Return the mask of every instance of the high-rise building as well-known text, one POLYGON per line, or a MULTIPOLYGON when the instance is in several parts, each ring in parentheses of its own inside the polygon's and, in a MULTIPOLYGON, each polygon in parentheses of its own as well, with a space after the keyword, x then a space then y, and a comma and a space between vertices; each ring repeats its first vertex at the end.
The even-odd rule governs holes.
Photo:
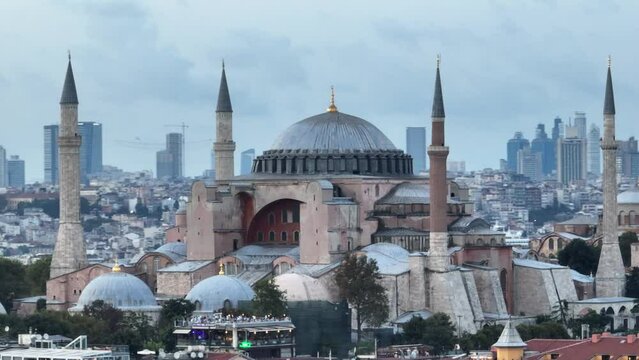
POLYGON ((557 116, 554 120, 554 125, 552 131, 552 139, 555 144, 558 142, 559 138, 564 137, 564 132, 562 120, 561 118, 557 116))
POLYGON ((166 149, 156 152, 156 174, 157 178, 177 178, 182 177, 182 134, 178 133, 170 133, 166 135, 166 149))
POLYGON ((617 145, 616 158, 616 170, 622 177, 629 178, 635 178, 639 177, 639 161, 638 140, 631 136, 627 141, 619 140, 616 141, 617 145))
POLYGON ((587 154, 586 143, 586 139, 581 139, 574 137, 564 139, 560 138, 557 150, 557 180, 566 185, 575 182, 581 182, 586 179, 587 171, 587 164, 586 160, 587 154))
POLYGON ((251 149, 246 150, 241 153, 241 175, 246 175, 251 173, 252 165, 253 161, 255 158, 255 149, 251 148, 251 149))
POLYGON ((587 135, 586 116, 585 112, 575 111, 574 116, 574 128, 575 126, 577 132, 577 136, 575 137, 582 139, 587 139, 587 135))
POLYGON ((588 149, 588 171, 594 175, 598 176, 601 175, 601 154, 600 141, 601 135, 599 127, 593 123, 590 127, 588 134, 588 141, 587 145, 588 149))
POLYGON ((522 132, 515 132, 514 137, 508 141, 507 146, 507 159, 508 171, 515 172, 517 171, 517 157, 518 151, 531 146, 528 140, 524 138, 522 132))
POLYGON ((45 183, 57 185, 58 181, 59 172, 58 168, 59 164, 58 151, 58 147, 59 125, 55 124, 56 125, 48 125, 44 126, 44 179, 45 183))
POLYGON ((518 151, 518 160, 517 173, 523 175, 527 177, 532 181, 540 181, 543 179, 542 162, 542 152, 535 152, 530 148, 525 148, 518 151))
POLYGON ((426 171, 426 127, 406 127, 406 152, 413 158, 413 170, 415 174, 426 171))
POLYGON ((0 187, 4 187, 8 186, 8 177, 7 166, 6 151, 4 147, 0 146, 0 187))
POLYGON ((88 176, 102 171, 102 124, 95 122, 78 122, 78 131, 82 138, 82 144, 80 150, 80 164, 81 178, 83 183, 88 183, 88 176))
POLYGON ((531 151, 534 153, 540 153, 542 166, 542 171, 543 175, 548 175, 552 173, 556 168, 555 159, 555 147, 552 139, 548 138, 545 128, 544 124, 538 124, 536 130, 536 134, 534 138, 531 143, 531 151))
POLYGON ((7 162, 8 186, 16 188, 22 188, 25 184, 25 162, 16 155, 12 155, 7 162))

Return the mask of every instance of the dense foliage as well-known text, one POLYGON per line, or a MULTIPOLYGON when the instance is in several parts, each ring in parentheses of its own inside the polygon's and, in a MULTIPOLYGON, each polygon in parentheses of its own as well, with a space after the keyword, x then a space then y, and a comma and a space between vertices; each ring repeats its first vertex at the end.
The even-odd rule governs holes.
POLYGON ((358 342, 361 334, 361 327, 364 322, 374 327, 381 325, 387 319, 389 314, 388 305, 388 299, 386 295, 386 291, 380 282, 381 278, 377 264, 374 259, 369 259, 365 256, 347 255, 342 264, 337 270, 335 276, 335 281, 340 293, 340 296, 348 302, 356 312, 357 334, 358 342))
POLYGON ((271 279, 263 279, 254 285, 255 296, 252 301, 252 308, 256 315, 261 316, 270 315, 276 317, 283 317, 286 313, 286 292, 279 289, 279 286, 271 279))
POLYGON ((31 264, 26 266, 17 261, 6 258, 0 257, 0 301, 8 312, 11 308, 11 302, 15 299, 35 295, 43 295, 46 289, 46 282, 49 277, 49 270, 51 258, 47 257, 40 259, 31 264))
POLYGON ((600 248, 589 245, 583 240, 579 239, 576 239, 567 244, 558 254, 558 260, 561 265, 567 266, 574 270, 579 272, 579 273, 587 275, 596 273, 600 252, 600 248))
POLYGON ((626 278, 626 283, 625 287, 626 291, 626 296, 633 298, 639 298, 639 268, 634 267, 626 278))
POLYGON ((462 349, 466 352, 473 350, 485 350, 490 349, 493 344, 497 342, 504 328, 504 325, 486 325, 475 334, 464 333, 460 340, 460 345, 462 349))
POLYGON ((443 354, 453 349, 455 342, 455 329, 448 315, 441 313, 436 313, 427 319, 419 317, 414 317, 403 326, 403 342, 407 344, 416 344, 420 343, 425 345, 432 346, 432 354, 443 354))

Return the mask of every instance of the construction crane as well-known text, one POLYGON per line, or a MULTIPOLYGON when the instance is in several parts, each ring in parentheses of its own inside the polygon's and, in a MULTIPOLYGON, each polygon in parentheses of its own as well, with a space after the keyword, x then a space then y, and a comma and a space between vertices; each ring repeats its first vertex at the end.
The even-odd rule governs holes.
POLYGON ((181 156, 182 170, 181 168, 182 176, 185 176, 185 143, 186 145, 185 138, 185 130, 190 127, 183 122, 180 124, 165 124, 165 127, 176 127, 181 128, 182 132, 181 156))

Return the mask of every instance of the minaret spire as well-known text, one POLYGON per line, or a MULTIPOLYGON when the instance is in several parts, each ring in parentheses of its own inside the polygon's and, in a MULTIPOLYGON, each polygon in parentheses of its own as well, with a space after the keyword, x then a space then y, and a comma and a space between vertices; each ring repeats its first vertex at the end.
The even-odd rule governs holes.
POLYGON ((615 110, 611 72, 611 62, 609 57, 608 64, 604 108, 603 113, 604 117, 603 136, 601 142, 601 146, 603 157, 603 212, 602 223, 603 235, 598 268, 595 283, 595 292, 597 297, 618 297, 623 296, 625 287, 625 272, 620 251, 618 239, 617 184, 616 163, 617 143, 615 137, 615 110))
POLYGON ((437 55, 437 62, 436 77, 434 95, 432 110, 432 118, 441 118, 445 117, 445 114, 443 100, 441 83, 440 74, 440 67, 441 59, 440 55, 437 55))
POLYGON ((224 59, 222 62, 222 72, 219 90, 218 97, 216 112, 233 112, 230 97, 225 71, 224 59))
POLYGON ((78 104, 78 100, 77 95, 75 82, 71 62, 71 55, 69 50, 68 55, 68 65, 60 101, 60 104, 78 104))

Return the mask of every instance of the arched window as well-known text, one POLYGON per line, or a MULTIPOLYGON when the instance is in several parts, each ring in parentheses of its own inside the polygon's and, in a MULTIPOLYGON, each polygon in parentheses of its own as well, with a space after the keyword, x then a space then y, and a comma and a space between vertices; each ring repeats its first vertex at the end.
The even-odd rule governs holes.
POLYGON ((281 235, 281 241, 287 241, 287 232, 282 232, 281 235))
POLYGON ((479 238, 477 240, 477 245, 482 246, 484 245, 483 239, 479 238))
POLYGON ((275 233, 274 231, 270 231, 269 234, 269 241, 275 241, 275 233))
POLYGON ((157 272, 159 270, 160 266, 160 260, 157 256, 153 258, 153 266, 154 272, 157 272))
POLYGON ((490 244, 491 246, 495 246, 496 244, 496 240, 495 238, 491 238, 490 240, 490 244))
POLYGON ((233 242, 233 248, 234 252, 236 250, 238 250, 238 245, 239 241, 238 239, 234 239, 233 242))
POLYGON ((223 304, 223 306, 224 310, 228 311, 232 309, 232 305, 230 300, 228 299, 226 299, 223 304))
POLYGON ((379 197, 379 184, 376 184, 375 187, 375 196, 378 197, 379 197))
POLYGON ((299 242, 300 238, 300 234, 299 231, 295 231, 294 234, 294 240, 296 243, 299 242))
POLYGON ((257 240, 258 242, 262 242, 263 240, 263 234, 261 231, 257 233, 257 240))
POLYGON ((502 269, 500 273, 500 284, 502 289, 502 293, 505 295, 506 294, 507 284, 507 271, 504 269, 502 269))
POLYGON ((550 238, 548 241, 548 247, 550 251, 554 250, 554 239, 550 238))
POLYGON ((269 225, 274 225, 275 223, 275 215, 273 213, 269 213, 268 217, 268 221, 269 225))

